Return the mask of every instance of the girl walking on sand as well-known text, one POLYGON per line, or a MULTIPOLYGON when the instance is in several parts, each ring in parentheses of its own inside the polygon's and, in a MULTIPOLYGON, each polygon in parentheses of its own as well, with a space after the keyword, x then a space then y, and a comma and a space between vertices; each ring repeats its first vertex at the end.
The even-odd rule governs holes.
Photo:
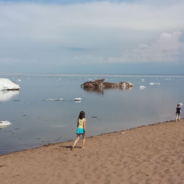
POLYGON ((177 104, 176 111, 176 123, 178 119, 180 122, 181 114, 181 109, 180 104, 177 104))
POLYGON ((80 135, 84 136, 83 137, 83 139, 82 148, 85 149, 84 145, 85 143, 86 129, 86 125, 85 112, 83 111, 82 110, 79 114, 78 120, 77 123, 77 128, 76 135, 77 133, 77 138, 72 146, 72 151, 73 151, 75 146, 79 140, 80 139, 80 135))

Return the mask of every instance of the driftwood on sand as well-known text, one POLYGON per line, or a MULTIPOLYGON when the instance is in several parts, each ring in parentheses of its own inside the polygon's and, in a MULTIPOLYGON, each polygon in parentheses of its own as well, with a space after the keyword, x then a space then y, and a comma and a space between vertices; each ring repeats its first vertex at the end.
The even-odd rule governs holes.
POLYGON ((100 79, 98 80, 92 81, 88 81, 82 84, 81 87, 84 88, 91 88, 95 89, 104 88, 129 88, 133 87, 133 84, 128 82, 124 82, 114 83, 104 82, 105 79, 100 79))

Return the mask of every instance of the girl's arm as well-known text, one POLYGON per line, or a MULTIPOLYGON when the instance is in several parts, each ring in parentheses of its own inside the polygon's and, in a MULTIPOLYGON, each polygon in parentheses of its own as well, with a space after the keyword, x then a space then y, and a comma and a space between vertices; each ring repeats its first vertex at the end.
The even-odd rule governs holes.
POLYGON ((86 133, 86 118, 84 121, 83 127, 86 133))
POLYGON ((79 118, 77 121, 77 129, 79 125, 79 118))

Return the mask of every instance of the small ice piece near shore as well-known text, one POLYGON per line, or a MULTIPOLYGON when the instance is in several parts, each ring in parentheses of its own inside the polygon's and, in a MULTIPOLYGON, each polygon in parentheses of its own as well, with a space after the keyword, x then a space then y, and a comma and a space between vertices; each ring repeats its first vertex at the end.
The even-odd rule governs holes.
POLYGON ((6 90, 19 90, 20 88, 20 86, 12 81, 8 79, 4 78, 0 78, 0 89, 1 91, 6 90))
POLYGON ((150 85, 160 85, 160 83, 150 83, 150 85))
POLYGON ((63 101, 63 99, 61 98, 57 98, 59 99, 46 99, 43 101, 63 101))
POLYGON ((21 79, 17 79, 18 82, 21 82, 21 79))
POLYGON ((81 98, 74 98, 74 101, 81 101, 81 98))
POLYGON ((12 124, 13 123, 11 123, 8 121, 0 121, 0 128, 8 126, 12 124))
POLYGON ((140 89, 145 89, 147 87, 143 86, 140 86, 140 89))
POLYGON ((73 101, 76 103, 81 103, 81 101, 73 101))

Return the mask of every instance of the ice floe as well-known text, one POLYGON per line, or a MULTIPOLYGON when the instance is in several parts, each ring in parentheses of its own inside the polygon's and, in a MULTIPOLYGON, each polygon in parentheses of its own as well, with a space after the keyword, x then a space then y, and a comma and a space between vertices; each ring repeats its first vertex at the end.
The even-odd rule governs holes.
POLYGON ((143 86, 140 86, 140 89, 145 89, 147 87, 143 86))
POLYGON ((19 90, 20 88, 20 86, 12 81, 8 79, 4 78, 0 78, 0 91, 5 90, 19 90))
POLYGON ((79 98, 74 98, 74 101, 81 101, 83 99, 79 98))
MULTIPOLYGON (((42 101, 67 101, 62 98, 48 98, 50 99, 45 99, 42 101)), ((80 98, 74 98, 73 101, 80 103, 82 99, 80 98)), ((69 101, 71 101, 70 99, 69 101)))
POLYGON ((65 101, 61 98, 53 99, 51 97, 50 99, 46 99, 43 101, 65 101))
POLYGON ((76 103, 81 103, 81 101, 73 101, 76 103))
POLYGON ((150 83, 150 85, 160 85, 160 83, 150 83))
POLYGON ((13 124, 8 121, 0 121, 0 128, 2 128, 10 125, 13 124))

